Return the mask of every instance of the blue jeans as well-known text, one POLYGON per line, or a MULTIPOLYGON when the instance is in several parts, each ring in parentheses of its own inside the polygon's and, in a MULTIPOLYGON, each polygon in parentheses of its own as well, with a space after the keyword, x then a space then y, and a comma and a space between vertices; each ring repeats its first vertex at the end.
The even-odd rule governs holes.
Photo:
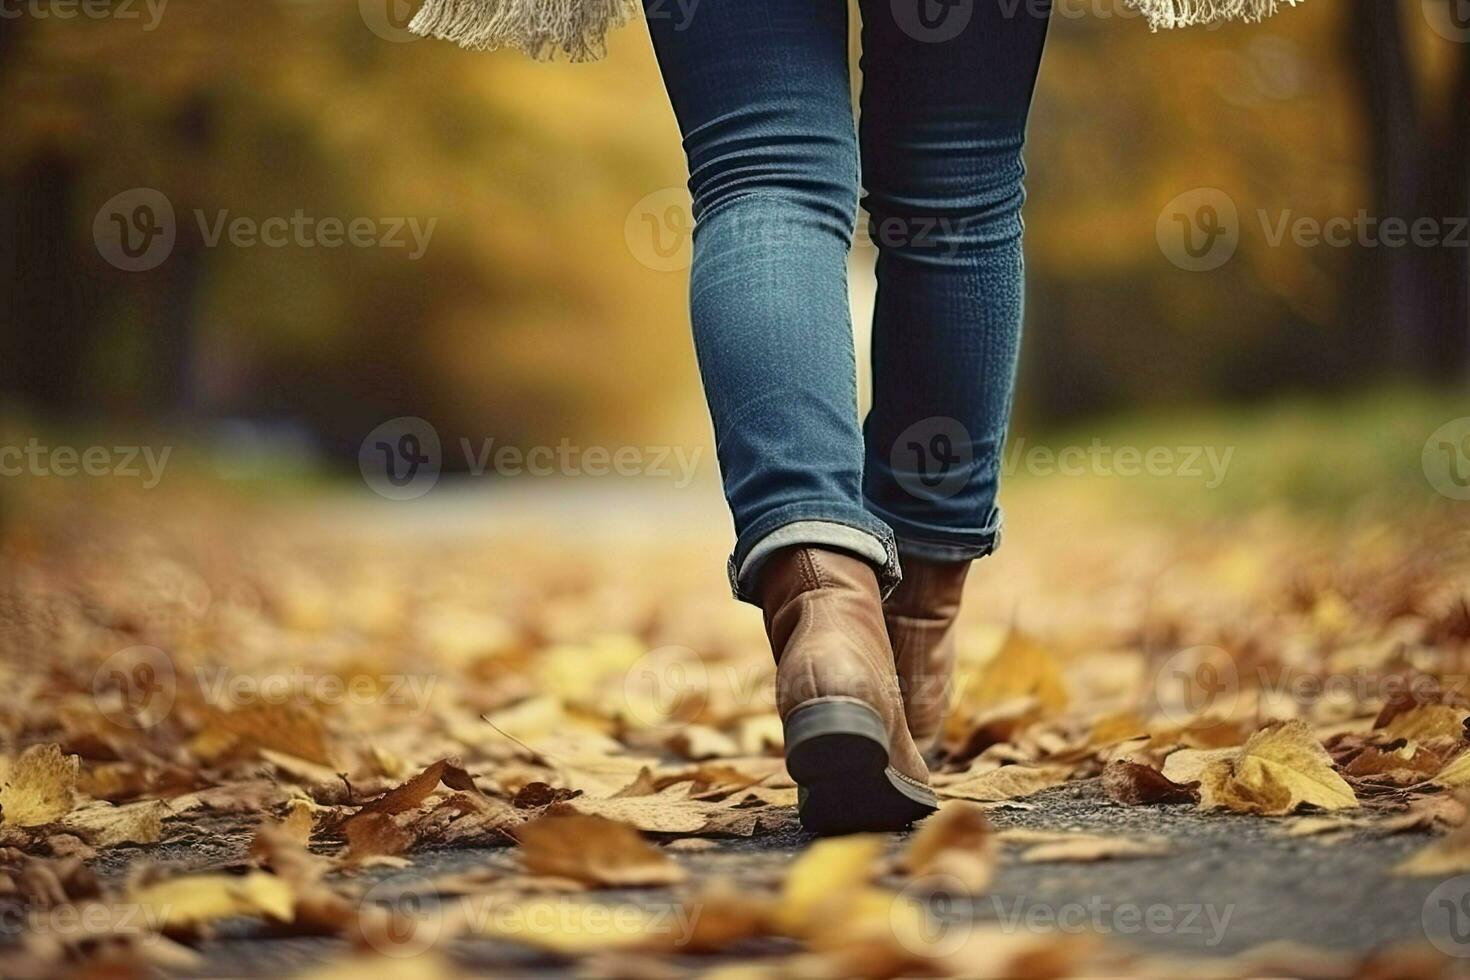
POLYGON ((967 560, 995 550, 1002 522, 995 498, 1019 351, 1023 296, 1022 222, 1024 133, 1050 15, 1050 2, 981 0, 863 0, 861 127, 854 126, 849 73, 847 0, 702 0, 682 17, 667 0, 644 0, 654 47, 685 144, 696 225, 690 288, 694 340, 715 432, 724 486, 738 535, 729 570, 736 597, 751 600, 762 560, 779 547, 801 544, 839 548, 864 557, 877 568, 886 594, 901 580, 899 552, 925 559, 967 560), (878 258, 871 412, 860 428, 847 276, 860 185, 878 258))

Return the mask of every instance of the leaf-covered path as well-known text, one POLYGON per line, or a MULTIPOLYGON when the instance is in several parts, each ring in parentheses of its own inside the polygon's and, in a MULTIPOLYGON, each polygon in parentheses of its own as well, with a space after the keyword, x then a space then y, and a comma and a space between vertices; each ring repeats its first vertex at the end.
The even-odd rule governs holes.
POLYGON ((1017 495, 1007 548, 974 575, 960 632, 961 672, 934 777, 946 807, 912 834, 813 843, 799 831, 771 704, 771 665, 756 613, 730 601, 720 573, 725 531, 716 498, 646 499, 641 490, 444 494, 423 506, 364 503, 361 495, 237 497, 209 485, 168 498, 49 494, 23 499, 4 536, 4 781, 0 788, 4 975, 49 977, 66 965, 186 975, 452 976, 481 969, 590 975, 1179 975, 1179 955, 1209 975, 1405 976, 1452 971, 1469 921, 1470 832, 1462 788, 1470 779, 1464 664, 1470 661, 1470 579, 1464 528, 1437 511, 1310 520, 1275 510, 1196 518, 1062 485, 1017 495))

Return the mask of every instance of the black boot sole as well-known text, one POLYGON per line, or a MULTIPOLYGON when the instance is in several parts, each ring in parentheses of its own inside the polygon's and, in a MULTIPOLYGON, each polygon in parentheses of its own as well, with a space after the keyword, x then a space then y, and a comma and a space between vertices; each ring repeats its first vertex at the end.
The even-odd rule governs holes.
POLYGON ((903 777, 891 767, 886 728, 876 711, 859 701, 843 700, 812 700, 795 708, 784 721, 786 768, 798 786, 798 810, 802 826, 819 836, 902 830, 939 809, 933 789, 903 777))

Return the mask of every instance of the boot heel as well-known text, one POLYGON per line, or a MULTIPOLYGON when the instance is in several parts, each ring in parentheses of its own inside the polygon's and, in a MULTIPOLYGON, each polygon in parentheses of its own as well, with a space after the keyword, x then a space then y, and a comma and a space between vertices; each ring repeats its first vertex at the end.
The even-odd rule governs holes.
POLYGON ((806 829, 824 835, 901 829, 937 810, 938 802, 931 789, 902 776, 889 766, 889 746, 885 726, 876 711, 859 701, 842 699, 815 700, 799 706, 789 713, 784 723, 787 769, 799 788, 799 816, 806 829))

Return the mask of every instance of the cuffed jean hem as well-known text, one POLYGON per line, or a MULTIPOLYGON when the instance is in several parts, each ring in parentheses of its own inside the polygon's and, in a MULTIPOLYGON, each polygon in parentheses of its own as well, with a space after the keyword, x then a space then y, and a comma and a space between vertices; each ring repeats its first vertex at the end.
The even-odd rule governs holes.
POLYGON ((797 545, 825 547, 854 554, 872 564, 878 577, 881 596, 886 599, 902 580, 894 532, 865 511, 835 512, 831 509, 802 504, 779 509, 759 520, 742 534, 727 564, 732 593, 736 599, 757 605, 755 582, 765 560, 778 549, 797 545))
POLYGON ((868 507, 894 529, 899 555, 906 557, 911 556, 919 560, 955 562, 986 557, 999 548, 1002 539, 1004 516, 999 506, 993 508, 987 526, 974 531, 955 531, 907 521, 884 513, 870 503, 868 507))

